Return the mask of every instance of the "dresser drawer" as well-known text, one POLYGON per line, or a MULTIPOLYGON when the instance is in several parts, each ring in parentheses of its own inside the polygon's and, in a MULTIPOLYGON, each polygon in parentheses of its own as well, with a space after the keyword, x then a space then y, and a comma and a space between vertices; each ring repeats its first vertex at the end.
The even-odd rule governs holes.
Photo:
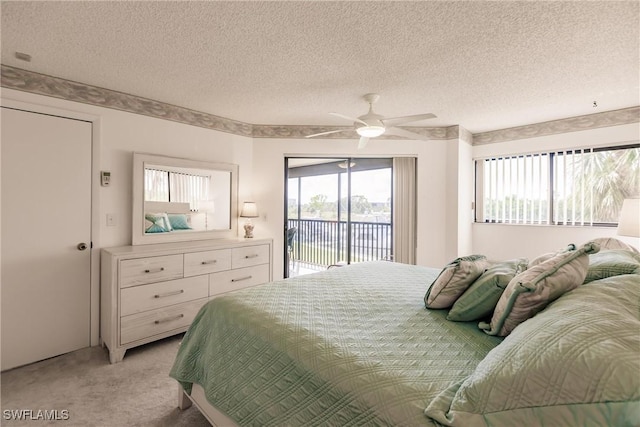
POLYGON ((207 297, 208 293, 209 279, 207 275, 201 275, 187 278, 168 281, 126 288, 121 290, 120 307, 120 315, 125 316, 150 310, 207 297))
POLYGON ((257 266, 249 267, 211 274, 209 281, 209 295, 211 296, 240 289, 265 283, 269 281, 269 270, 270 266, 267 264, 257 266))
POLYGON ((199 310, 208 300, 206 298, 198 300, 131 315, 121 318, 121 322, 120 345, 166 333, 175 330, 182 330, 187 328, 199 310))
POLYGON ((270 258, 269 245, 257 245, 255 246, 250 246, 232 249, 232 267, 233 269, 252 266, 268 263, 270 258))
POLYGON ((120 262, 120 288, 122 288, 149 283, 164 281, 183 277, 183 254, 174 255, 151 257, 124 260, 120 262))
POLYGON ((231 269, 231 249, 222 249, 217 250, 189 253, 184 254, 184 273, 185 277, 190 276, 212 273, 231 269))

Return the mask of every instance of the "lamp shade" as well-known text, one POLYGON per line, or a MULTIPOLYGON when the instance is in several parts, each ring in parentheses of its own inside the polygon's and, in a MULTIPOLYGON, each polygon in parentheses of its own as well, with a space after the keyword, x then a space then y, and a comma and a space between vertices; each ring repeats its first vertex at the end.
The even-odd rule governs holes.
POLYGON ((257 206, 255 202, 244 202, 241 212, 240 217, 249 218, 255 218, 259 216, 258 213, 257 206))
POLYGON ((213 200, 202 200, 198 202, 199 207, 199 211, 207 212, 211 213, 215 212, 215 204, 213 200))
POLYGON ((636 237, 640 237, 640 199, 637 198, 633 199, 624 199, 619 219, 617 233, 619 235, 636 237))

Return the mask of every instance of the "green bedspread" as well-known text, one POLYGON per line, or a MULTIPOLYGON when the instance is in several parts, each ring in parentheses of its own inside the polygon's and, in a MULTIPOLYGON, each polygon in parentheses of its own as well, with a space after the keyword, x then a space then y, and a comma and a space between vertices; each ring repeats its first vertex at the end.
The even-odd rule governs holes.
POLYGON ((280 281, 216 298, 203 307, 185 336, 170 374, 190 393, 192 383, 203 385, 208 401, 240 425, 274 426, 434 425, 423 411, 440 392, 468 377, 480 362, 502 339, 482 333, 475 322, 465 323, 446 321, 446 310, 428 310, 424 308, 423 295, 440 270, 387 262, 377 262, 352 265, 298 278, 280 281))

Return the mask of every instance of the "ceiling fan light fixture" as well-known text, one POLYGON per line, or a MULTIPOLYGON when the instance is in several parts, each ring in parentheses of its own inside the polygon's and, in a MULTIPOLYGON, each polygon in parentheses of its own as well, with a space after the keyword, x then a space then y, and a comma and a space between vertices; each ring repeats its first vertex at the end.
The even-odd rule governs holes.
POLYGON ((365 137, 372 138, 377 137, 385 133, 385 128, 381 126, 361 126, 356 129, 356 131, 360 136, 365 137))
POLYGON ((347 169, 349 167, 353 167, 357 164, 353 161, 347 162, 347 160, 345 160, 337 164, 338 167, 343 169, 347 169))
MULTIPOLYGON (((427 138, 417 133, 408 131, 397 126, 412 122, 435 118, 437 117, 431 113, 426 113, 414 115, 387 118, 373 112, 373 104, 379 99, 379 95, 374 93, 370 93, 363 96, 364 100, 369 104, 369 112, 359 117, 354 117, 334 112, 328 114, 353 122, 353 128, 360 137, 358 144, 358 150, 365 147, 370 138, 377 138, 385 133, 410 139, 423 140, 427 138)), ((338 129, 304 136, 310 138, 343 132, 345 129, 338 129)))

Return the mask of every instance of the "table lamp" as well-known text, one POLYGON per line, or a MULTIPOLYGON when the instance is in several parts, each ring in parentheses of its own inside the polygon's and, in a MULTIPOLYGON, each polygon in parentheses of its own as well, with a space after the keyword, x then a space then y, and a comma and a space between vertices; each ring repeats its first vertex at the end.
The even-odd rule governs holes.
POLYGON ((241 212, 240 217, 247 219, 244 225, 245 234, 243 238, 253 238, 253 232, 254 226, 251 221, 251 218, 255 218, 259 216, 258 213, 257 206, 255 202, 244 202, 241 212))

